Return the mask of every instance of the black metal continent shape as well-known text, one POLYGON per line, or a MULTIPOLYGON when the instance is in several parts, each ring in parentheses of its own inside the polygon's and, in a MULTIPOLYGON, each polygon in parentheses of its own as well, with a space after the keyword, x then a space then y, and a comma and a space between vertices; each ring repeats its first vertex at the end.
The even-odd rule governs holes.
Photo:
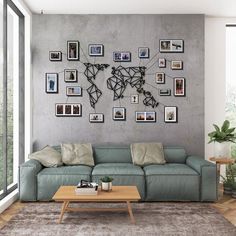
POLYGON ((135 87, 138 93, 142 93, 145 97, 144 101, 143 99, 143 104, 146 106, 150 106, 153 108, 157 107, 159 104, 150 92, 143 89, 143 85, 145 84, 145 80, 144 79, 146 67, 127 67, 120 66, 116 67, 112 67, 111 77, 107 79, 107 85, 108 89, 113 90, 114 93, 113 100, 121 99, 125 96, 123 94, 128 84, 133 88, 134 87, 135 87))
POLYGON ((98 88, 94 82, 99 71, 103 71, 105 69, 109 67, 109 65, 107 64, 100 64, 82 63, 84 64, 86 68, 84 72, 84 74, 89 82, 91 83, 91 86, 88 88, 87 89, 88 94, 89 94, 90 104, 94 109, 95 107, 95 105, 98 101, 102 94, 102 91, 98 89, 98 88))

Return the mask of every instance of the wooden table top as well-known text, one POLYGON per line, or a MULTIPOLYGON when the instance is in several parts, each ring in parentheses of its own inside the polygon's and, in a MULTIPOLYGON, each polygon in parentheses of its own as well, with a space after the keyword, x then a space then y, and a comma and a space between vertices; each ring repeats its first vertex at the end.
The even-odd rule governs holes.
POLYGON ((107 192, 99 190, 97 195, 76 195, 75 192, 76 186, 61 186, 58 190, 53 197, 53 200, 58 201, 99 201, 124 201, 128 200, 137 201, 141 199, 140 195, 136 186, 112 186, 112 190, 111 192, 107 192))
POLYGON ((224 157, 216 158, 218 157, 210 157, 209 160, 213 161, 220 164, 231 164, 235 163, 235 159, 224 157))

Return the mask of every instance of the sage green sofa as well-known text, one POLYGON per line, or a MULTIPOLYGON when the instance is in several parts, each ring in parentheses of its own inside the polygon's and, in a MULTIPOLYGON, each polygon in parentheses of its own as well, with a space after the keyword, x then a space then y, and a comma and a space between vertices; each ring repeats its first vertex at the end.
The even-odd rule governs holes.
MULTIPOLYGON (((93 149, 95 164, 93 168, 86 166, 63 166, 55 168, 44 168, 37 160, 30 160, 20 165, 19 176, 19 195, 21 201, 49 201, 57 190, 62 185, 76 185, 82 179, 90 181, 100 182, 100 178, 106 175, 114 177, 113 185, 136 185, 142 198, 142 201, 217 201, 217 175, 216 166, 200 157, 194 156, 187 156, 185 150, 179 147, 168 147, 164 148, 164 152, 167 163, 163 165, 148 165, 143 168, 133 165, 131 157, 130 146, 120 146, 102 145, 94 146, 93 149)), ((60 152, 60 146, 54 147, 60 152)))

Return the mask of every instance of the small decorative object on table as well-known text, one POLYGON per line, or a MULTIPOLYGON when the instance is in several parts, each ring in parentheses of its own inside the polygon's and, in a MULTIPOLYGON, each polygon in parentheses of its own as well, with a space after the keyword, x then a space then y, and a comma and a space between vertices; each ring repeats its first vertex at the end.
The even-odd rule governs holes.
POLYGON ((104 191, 112 191, 112 184, 113 178, 108 176, 106 176, 100 179, 102 181, 101 186, 101 190, 104 191))
POLYGON ((97 195, 98 191, 98 184, 93 182, 90 182, 85 180, 81 180, 77 186, 75 190, 76 195, 97 195))

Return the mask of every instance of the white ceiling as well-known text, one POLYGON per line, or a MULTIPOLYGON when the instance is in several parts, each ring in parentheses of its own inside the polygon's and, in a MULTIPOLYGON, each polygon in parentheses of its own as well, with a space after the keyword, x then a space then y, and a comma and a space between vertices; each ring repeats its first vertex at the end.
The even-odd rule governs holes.
POLYGON ((45 14, 205 14, 211 16, 232 17, 236 17, 236 0, 23 0, 33 13, 39 13, 43 9, 45 14))

